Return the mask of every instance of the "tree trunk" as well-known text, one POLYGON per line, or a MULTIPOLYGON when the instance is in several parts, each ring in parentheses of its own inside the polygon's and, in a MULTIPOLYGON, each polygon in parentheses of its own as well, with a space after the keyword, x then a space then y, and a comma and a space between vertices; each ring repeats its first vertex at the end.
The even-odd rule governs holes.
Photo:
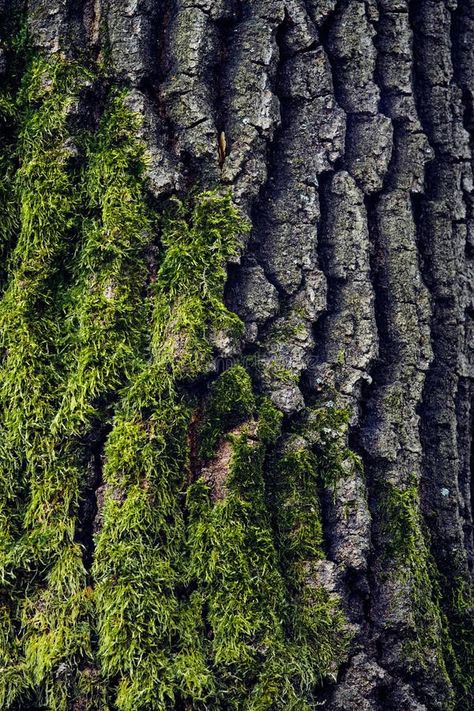
POLYGON ((474 363, 474 263, 473 180, 474 2, 468 0, 30 0, 1 0, 0 335, 0 569, 0 705, 2 709, 98 710, 231 709, 239 710, 438 711, 474 709, 472 442, 474 363))

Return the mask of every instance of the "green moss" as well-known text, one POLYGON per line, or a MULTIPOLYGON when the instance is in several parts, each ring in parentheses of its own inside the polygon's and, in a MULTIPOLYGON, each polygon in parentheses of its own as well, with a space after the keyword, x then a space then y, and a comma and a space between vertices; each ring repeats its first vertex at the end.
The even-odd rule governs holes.
MULTIPOLYGON (((149 274, 145 258, 157 220, 148 206, 144 181, 146 155, 138 134, 138 120, 126 106, 126 95, 112 92, 95 135, 75 134, 71 119, 84 89, 95 79, 75 63, 32 57, 20 85, 1 97, 3 156, 0 198, 7 214, 0 237, 6 253, 6 286, 0 305, 2 355, 0 397, 2 409, 0 533, 2 577, 6 585, 2 615, 0 705, 29 704, 59 711, 75 705, 91 709, 166 709, 181 704, 197 708, 303 708, 326 671, 299 665, 298 651, 305 634, 298 631, 276 548, 264 480, 265 456, 280 436, 282 416, 267 399, 256 399, 248 373, 239 365, 222 374, 210 390, 201 427, 197 431, 200 458, 211 459, 231 428, 241 426, 227 442, 232 451, 227 480, 228 496, 216 503, 202 478, 190 487, 186 511, 183 490, 192 473, 190 432, 195 401, 186 394, 188 382, 211 373, 214 335, 220 332, 239 336, 243 324, 223 303, 227 261, 237 255, 240 234, 249 229, 228 195, 210 190, 173 203, 159 220, 161 249, 156 274, 149 274), (89 571, 76 525, 92 450, 91 436, 105 436, 104 465, 94 563, 89 571)), ((320 590, 311 602, 314 610, 331 609, 320 590)), ((310 616, 300 624, 307 630, 315 618, 310 616)))
MULTIPOLYGON (((453 657, 451 642, 446 632, 446 619, 441 609, 437 573, 426 538, 427 534, 422 522, 418 489, 415 483, 403 489, 393 486, 389 489, 385 505, 386 524, 384 533, 386 541, 387 558, 396 566, 387 573, 394 577, 400 588, 400 595, 409 597, 408 616, 404 621, 411 633, 404 644, 404 652, 413 672, 433 674, 433 664, 436 664, 436 672, 450 689, 450 680, 448 672, 449 658, 453 657)), ((454 700, 453 696, 449 701, 449 708, 453 708, 454 700)))
POLYGON ((250 416, 254 412, 256 404, 250 379, 244 368, 237 364, 223 373, 211 388, 209 399, 206 409, 204 422, 200 432, 201 442, 201 456, 208 459, 212 454, 219 438, 224 431, 231 429, 234 425, 250 416))
POLYGON ((345 477, 350 470, 355 468, 360 474, 364 473, 360 457, 347 446, 347 439, 350 417, 350 412, 347 408, 343 408, 330 401, 324 405, 314 408, 308 412, 306 430, 313 445, 317 463, 317 471, 324 485, 335 490, 339 481, 345 477))
MULTIPOLYGON (((65 143, 69 135, 67 124, 68 113, 88 75, 76 66, 33 59, 14 100, 19 125, 16 158, 19 165, 14 182, 14 192, 21 226, 16 245, 8 262, 8 284, 0 304, 1 349, 2 353, 0 400, 3 413, 2 424, 0 478, 3 482, 1 503, 9 513, 0 515, 3 577, 14 581, 14 570, 19 568, 28 580, 44 574, 49 552, 55 544, 74 551, 77 560, 81 554, 73 541, 74 522, 68 526, 68 512, 51 513, 54 496, 41 494, 43 478, 48 470, 46 434, 57 405, 57 392, 60 381, 62 265, 68 251, 77 205, 69 152, 65 143), (42 513, 36 518, 33 512, 41 500, 45 504, 42 513)), ((35 592, 40 580, 28 586, 28 595, 17 605, 17 583, 25 584, 20 575, 12 585, 10 613, 14 622, 22 622, 23 655, 17 641, 11 641, 9 654, 4 648, 2 656, 8 657, 7 670, 0 683, 0 698, 7 702, 50 672, 50 660, 57 657, 58 640, 45 640, 44 645, 29 637, 29 629, 46 630, 45 610, 50 608, 56 592, 35 592)), ((52 578, 52 589, 56 591, 60 575, 71 573, 75 587, 83 568, 66 565, 58 550, 57 560, 48 573, 52 578)), ((69 502, 73 485, 61 477, 60 485, 65 501, 69 502)), ((66 619, 70 611, 65 600, 63 611, 56 610, 56 620, 66 619)), ((54 706, 52 686, 60 688, 51 681, 46 690, 54 706)), ((69 587, 63 598, 71 596, 69 587)), ((72 644, 70 637, 64 643, 72 644)))
POLYGON ((73 265, 73 284, 67 296, 67 336, 74 353, 62 402, 54 421, 55 430, 77 435, 95 418, 99 417, 98 405, 108 396, 114 395, 135 372, 139 355, 144 346, 146 322, 149 310, 143 291, 146 281, 145 249, 152 239, 151 217, 146 202, 142 175, 146 166, 143 143, 135 137, 139 119, 124 105, 124 95, 118 94, 111 101, 102 119, 97 136, 86 143, 87 166, 84 177, 84 201, 89 213, 83 224, 82 238, 73 265))
POLYGON ((170 374, 173 379, 194 378, 206 371, 212 357, 211 335, 218 331, 242 333, 242 325, 239 319, 224 306, 223 291, 226 278, 226 264, 231 257, 235 257, 238 251, 238 236, 248 231, 249 227, 235 207, 229 194, 221 195, 216 191, 206 191, 195 196, 193 201, 183 202, 175 198, 172 207, 164 214, 161 240, 165 251, 157 275, 155 285, 155 327, 152 346, 157 365, 170 374))
POLYGON ((83 236, 72 262, 72 285, 65 293, 64 304, 69 330, 63 338, 69 354, 62 397, 51 425, 50 433, 42 439, 42 455, 47 465, 34 484, 25 520, 31 532, 20 541, 30 554, 29 567, 40 556, 43 570, 47 566, 46 588, 41 589, 27 606, 23 621, 26 665, 34 671, 32 682, 35 687, 45 686, 47 703, 52 707, 65 708, 69 697, 80 680, 77 674, 82 660, 91 658, 91 605, 81 547, 74 543, 75 523, 85 471, 86 454, 80 441, 97 422, 99 400, 103 407, 132 374, 143 335, 144 310, 141 292, 147 276, 143 264, 143 248, 150 236, 150 225, 145 204, 141 176, 144 168, 143 147, 133 136, 137 120, 123 105, 122 97, 116 97, 105 114, 97 136, 87 147, 87 164, 83 185, 85 205, 94 217, 83 220, 83 236), (63 557, 69 549, 77 559, 77 568, 64 567, 63 557), (67 669, 66 682, 58 681, 57 668, 67 669), (54 580, 62 581, 63 589, 57 590, 54 580), (40 620, 35 612, 39 607, 42 611, 40 620))
MULTIPOLYGON (((62 711, 74 705, 85 709, 162 710, 181 705, 194 708, 279 709, 313 707, 318 685, 338 658, 326 638, 328 625, 341 639, 338 604, 320 588, 311 591, 301 575, 309 559, 323 556, 317 542, 309 554, 309 534, 322 537, 317 507, 297 553, 295 530, 280 530, 298 581, 289 579, 278 553, 264 475, 267 452, 279 440, 283 415, 266 398, 257 398, 246 370, 238 365, 223 373, 210 388, 194 453, 191 438, 196 401, 188 392, 189 382, 212 373, 213 341, 218 331, 238 337, 243 325, 223 304, 227 261, 238 254, 240 235, 249 229, 228 195, 209 190, 173 204, 158 218, 148 206, 145 187, 146 153, 138 137, 138 120, 127 107, 125 94, 112 91, 95 135, 74 132, 72 117, 93 75, 73 63, 32 57, 20 85, 1 97, 4 155, 0 171, 0 197, 6 213, 0 238, 7 257, 4 292, 0 302, 1 347, 0 568, 5 587, 0 614, 0 705, 5 708, 21 704, 62 711), (77 527, 90 459, 98 436, 106 439, 93 567, 89 570, 77 527), (231 450, 222 501, 202 477, 190 486, 185 506, 184 489, 196 472, 196 451, 200 462, 214 462, 222 445, 231 450), (159 223, 160 251, 156 273, 149 274, 146 255, 159 223)), ((290 486, 305 488, 307 462, 295 465, 290 486)))
POLYGON ((117 707, 121 709, 168 709, 176 698, 202 700, 210 693, 213 683, 202 649, 204 636, 199 596, 181 599, 180 591, 186 586, 186 539, 180 496, 189 462, 190 407, 177 391, 181 379, 201 375, 208 366, 211 353, 210 336, 216 327, 234 329, 238 322, 222 304, 226 260, 237 250, 237 235, 246 227, 229 198, 212 191, 195 196, 193 206, 176 202, 174 220, 169 214, 164 218, 162 237, 163 252, 153 289, 153 332, 149 359, 145 358, 122 398, 105 451, 106 462, 104 476, 106 487, 102 529, 98 537, 93 573, 96 580, 96 605, 99 624, 99 656, 106 678, 118 681, 117 707))
POLYGON ((316 467, 316 457, 305 441, 295 437, 289 444, 278 466, 276 511, 278 524, 279 548, 282 557, 284 570, 289 570, 290 579, 294 571, 288 569, 308 559, 324 559, 322 546, 323 536, 318 493, 318 475, 316 467))
MULTIPOLYGON (((247 229, 228 196, 211 191, 195 196, 191 203, 178 202, 162 222, 162 255, 151 292, 153 332, 148 343, 143 327, 150 309, 142 303, 143 255, 151 225, 142 187, 144 160, 142 145, 132 138, 137 125, 118 95, 107 110, 96 138, 85 142, 86 171, 77 184, 87 213, 82 217, 82 236, 68 267, 70 284, 60 285, 61 307, 67 318, 67 329, 52 340, 68 354, 63 363, 58 357, 54 405, 49 415, 51 431, 32 452, 48 466, 37 466, 24 521, 29 529, 15 548, 16 563, 40 578, 22 603, 23 655, 20 663, 8 668, 5 704, 16 698, 11 689, 29 686, 48 708, 65 708, 74 697, 86 708, 106 708, 107 697, 97 694, 98 666, 108 688, 116 688, 115 707, 122 709, 166 709, 180 702, 194 706, 259 709, 312 707, 315 689, 335 661, 326 639, 328 626, 340 636, 340 610, 322 588, 310 592, 301 577, 290 585, 295 600, 288 605, 288 584, 281 570, 265 495, 263 471, 266 450, 280 435, 282 416, 268 400, 256 401, 248 374, 239 365, 224 373, 211 388, 199 437, 201 458, 210 458, 224 434, 239 423, 244 429, 230 439, 232 454, 225 500, 214 504, 203 479, 192 485, 188 493, 189 530, 182 513, 181 492, 189 470, 189 437, 192 401, 180 394, 183 382, 206 373, 212 356, 211 334, 219 330, 239 332, 241 322, 222 305, 226 261, 237 252, 237 234, 247 229), (95 589, 90 589, 80 547, 73 540, 87 448, 83 440, 98 423, 107 423, 109 405, 119 392, 120 399, 105 447, 104 494, 93 570, 95 589), (97 619, 98 651, 95 663, 91 641, 94 615, 97 619)), ((48 102, 50 87, 35 70, 24 95, 48 102)), ((77 220, 75 201, 63 203, 70 220, 59 227, 67 232, 77 220)), ((307 460, 294 467, 295 485, 304 487, 307 460)), ((314 508, 311 535, 321 536, 319 513, 314 508)))
POLYGON ((471 580, 459 576, 452 580, 447 580, 440 576, 440 602, 445 615, 444 636, 446 662, 448 670, 459 699, 465 699, 467 704, 474 702, 474 593, 471 580))
MULTIPOLYGON (((327 592, 318 579, 319 562, 325 558, 323 543, 323 532, 318 491, 326 482, 329 470, 333 470, 335 476, 346 453, 346 447, 332 449, 332 455, 321 457, 322 450, 309 445, 304 435, 294 435, 286 444, 285 451, 278 465, 275 483, 276 496, 275 507, 278 538, 278 548, 292 601, 289 617, 292 642, 290 649, 301 666, 301 689, 314 689, 326 677, 331 675, 345 659, 350 637, 338 596, 327 592)), ((303 426, 303 434, 310 430, 314 439, 321 441, 326 435, 322 427, 318 429, 318 416, 311 424, 303 426)))
POLYGON ((197 582, 210 639, 205 648, 209 666, 216 680, 215 706, 239 709, 308 709, 316 707, 318 687, 325 677, 332 673, 345 656, 348 639, 344 617, 338 599, 312 580, 313 565, 324 558, 315 455, 303 440, 295 437, 278 463, 276 480, 270 486, 277 489, 275 505, 270 508, 264 474, 267 448, 274 445, 280 433, 282 414, 265 399, 258 405, 253 397, 249 375, 238 365, 222 374, 213 387, 204 415, 205 455, 213 443, 215 454, 204 467, 206 473, 188 490, 189 536, 191 555, 190 577, 197 582), (272 510, 277 519, 277 538, 273 529, 272 510), (222 445, 226 440, 230 449, 230 458, 222 445))
POLYGON ((283 417, 283 413, 273 406, 273 405, 269 399, 265 397, 261 401, 258 410, 258 436, 262 443, 267 446, 275 444, 281 432, 283 417))
MULTIPOLYGON (((216 704, 226 704, 227 709, 258 708, 256 698, 261 696, 258 685, 262 669, 284 649, 281 619, 284 602, 284 588, 277 561, 268 514, 264 502, 264 490, 262 473, 263 449, 244 433, 232 439, 232 460, 226 482, 227 495, 222 501, 212 504, 207 486, 202 480, 191 486, 187 496, 190 514, 189 541, 191 558, 190 565, 190 580, 196 580, 203 603, 206 624, 212 636, 206 650, 216 685, 216 704)), ((276 704, 279 698, 274 694, 271 701, 276 704)))
POLYGON ((103 523, 98 538, 93 572, 96 583, 96 606, 99 636, 99 657, 104 676, 111 680, 118 679, 117 707, 121 709, 165 709, 177 693, 183 693, 191 685, 198 688, 206 683, 207 675, 199 650, 200 637, 195 630, 193 610, 180 600, 179 589, 183 581, 185 560, 184 537, 184 524, 179 504, 179 492, 187 460, 187 434, 189 415, 185 407, 177 403, 170 403, 153 413, 144 421, 137 412, 135 421, 130 420, 130 413, 117 416, 114 427, 106 445, 104 478, 107 486, 104 506, 101 512, 103 523), (128 454, 122 458, 123 447, 128 454))
POLYGON ((346 361, 346 350, 344 349, 340 349, 337 353, 336 359, 336 363, 340 366, 344 365, 346 361))
POLYGON ((300 377, 298 373, 295 373, 289 369, 281 365, 274 361, 272 361, 268 366, 267 371, 267 375, 273 380, 279 381, 284 384, 290 385, 298 382, 300 377))
POLYGON ((189 517, 188 537, 190 552, 189 580, 197 584, 202 603, 201 613, 210 632, 209 642, 205 645, 206 659, 215 680, 211 708, 280 708, 280 683, 276 681, 271 689, 266 680, 269 665, 274 665, 284 649, 284 629, 282 623, 285 601, 285 591, 274 544, 269 513, 266 506, 263 467, 265 452, 264 441, 276 437, 280 418, 267 401, 261 407, 262 429, 254 418, 257 408, 249 376, 241 366, 236 366, 221 375, 213 387, 207 405, 203 429, 203 456, 209 456, 209 450, 227 432, 234 428, 234 434, 227 435, 231 456, 220 461, 218 453, 213 464, 224 487, 225 495, 213 503, 213 496, 219 495, 203 477, 189 487, 187 498, 189 517))
POLYGON ((306 334, 306 328, 304 324, 298 321, 298 318, 305 318, 304 310, 300 310, 296 308, 287 316, 287 320, 283 321, 278 321, 276 325, 271 330, 271 334, 272 342, 283 342, 283 343, 297 339, 305 338, 306 334), (291 318, 292 322, 288 320, 291 318))

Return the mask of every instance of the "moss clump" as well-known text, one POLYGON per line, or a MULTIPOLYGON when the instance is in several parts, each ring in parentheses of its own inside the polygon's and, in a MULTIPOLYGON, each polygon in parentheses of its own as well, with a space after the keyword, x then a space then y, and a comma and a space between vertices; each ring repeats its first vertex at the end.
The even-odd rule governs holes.
POLYGON ((348 447, 347 440, 350 418, 350 413, 349 409, 341 407, 329 400, 325 405, 311 409, 308 413, 306 431, 315 453, 317 471, 324 485, 335 490, 339 481, 345 477, 351 469, 356 469, 359 473, 363 472, 362 462, 359 456, 348 447))
POLYGON ((215 488, 215 482, 205 474, 189 488, 187 495, 189 518, 188 538, 190 553, 189 580, 197 584, 197 591, 202 601, 202 613, 211 636, 205 646, 206 657, 214 679, 212 708, 280 708, 277 688, 270 690, 264 681, 267 669, 284 649, 284 633, 282 619, 285 603, 285 591, 274 544, 269 513, 266 505, 263 472, 265 446, 258 433, 263 431, 266 440, 277 435, 279 418, 266 401, 262 407, 263 430, 257 420, 257 406, 249 376, 241 366, 235 366, 222 374, 212 388, 205 413, 202 431, 202 456, 210 459, 209 466, 224 485, 222 492, 215 488))
POLYGON ((147 206, 143 178, 146 162, 143 143, 136 137, 139 120, 125 105, 125 95, 117 94, 110 101, 101 121, 97 135, 86 141, 86 164, 83 180, 83 203, 88 213, 82 224, 82 237, 72 264, 73 282, 67 296, 67 337, 72 347, 73 355, 61 406, 54 420, 55 430, 72 435, 82 434, 93 418, 99 417, 106 398, 114 395, 134 374, 144 345, 149 301, 142 297, 147 277, 145 251, 153 236, 151 215, 147 206))
POLYGON ((437 673, 450 694, 448 707, 453 709, 454 699, 451 692, 451 685, 446 663, 452 655, 452 649, 449 637, 446 633, 446 619, 441 609, 436 567, 430 553, 420 510, 419 492, 416 484, 412 484, 404 489, 393 486, 389 489, 385 504, 385 534, 387 557, 395 567, 388 566, 388 575, 393 576, 400 588, 400 595, 409 597, 408 615, 404 622, 411 631, 411 636, 404 644, 404 652, 413 672, 433 673, 433 665, 436 665, 437 673))
POLYGON ((164 403, 145 419, 138 406, 133 417, 130 401, 126 412, 118 414, 105 450, 106 464, 104 471, 105 499, 101 512, 102 526, 98 536, 93 573, 96 584, 96 604, 99 638, 98 658, 107 682, 119 681, 116 704, 119 709, 168 709, 177 694, 199 695, 199 689, 207 682, 207 673, 200 654, 200 637, 196 630, 199 621, 194 619, 193 608, 180 599, 179 591, 183 586, 185 559, 184 524, 179 502, 179 493, 187 462, 187 433, 190 413, 179 403, 164 403))
POLYGON ((142 290, 146 277, 142 250, 150 236, 150 221, 147 214, 141 174, 144 168, 143 145, 134 137, 136 118, 124 107, 122 97, 115 97, 104 116, 96 138, 87 145, 83 201, 90 214, 83 221, 83 235, 71 264, 72 285, 64 292, 64 308, 69 329, 62 337, 62 345, 68 349, 68 366, 63 372, 62 397, 48 433, 41 440, 42 470, 37 472, 26 514, 28 532, 19 543, 34 570, 40 561, 46 584, 26 602, 23 617, 25 662, 31 670, 33 687, 46 689, 47 703, 53 708, 66 708, 68 699, 82 683, 78 671, 85 660, 92 661, 91 632, 92 601, 81 547, 75 540, 76 519, 86 471, 87 452, 82 441, 97 422, 109 401, 132 374, 143 337, 144 311, 142 290))
POLYGON ((288 612, 288 630, 289 642, 285 651, 285 663, 298 670, 298 698, 304 699, 305 705, 300 708, 311 708, 315 690, 326 677, 332 677, 346 657, 350 639, 344 614, 338 596, 327 591, 319 580, 319 567, 325 556, 323 545, 323 531, 318 490, 338 480, 347 462, 355 456, 347 447, 343 433, 348 416, 331 405, 310 411, 298 434, 291 435, 285 445, 283 454, 277 465, 273 483, 275 520, 277 533, 277 545, 291 601, 288 612))
POLYGON ((225 430, 230 430, 236 424, 251 416, 255 410, 256 404, 251 382, 245 369, 241 366, 237 365, 224 372, 211 388, 210 394, 205 413, 205 419, 200 434, 201 441, 200 454, 205 459, 211 457, 219 438, 225 430))
POLYGON ((440 572, 430 551, 430 539, 421 514, 418 487, 414 483, 404 489, 393 487, 389 490, 386 502, 386 522, 385 535, 387 542, 387 556, 395 565, 395 577, 403 583, 403 591, 408 590, 412 618, 406 621, 411 628, 412 638, 405 643, 405 654, 415 672, 421 670, 431 676, 433 672, 433 657, 438 669, 438 674, 450 692, 446 708, 457 708, 460 702, 468 704, 473 693, 474 638, 472 616, 474 602, 471 582, 461 577, 447 580, 440 572))
POLYGON ((156 277, 154 292, 154 328, 152 349, 157 368, 161 369, 163 377, 169 381, 171 389, 176 380, 197 378, 209 369, 213 351, 212 336, 215 332, 224 331, 230 334, 242 333, 242 325, 238 317, 224 306, 223 292, 226 275, 225 265, 231 257, 235 257, 238 251, 238 235, 246 232, 249 228, 233 204, 229 195, 221 195, 216 191, 207 191, 195 196, 194 201, 185 203, 175 198, 172 206, 163 217, 161 241, 164 249, 163 257, 156 277))
POLYGON ((344 617, 338 600, 311 579, 312 564, 322 559, 322 530, 317 493, 316 458, 307 445, 298 446, 295 438, 278 464, 278 491, 275 512, 279 523, 277 540, 274 533, 264 475, 267 447, 274 444, 280 433, 282 415, 266 399, 258 406, 252 392, 250 378, 243 368, 236 366, 222 374, 213 387, 204 415, 203 436, 206 455, 213 442, 214 454, 204 466, 202 477, 188 490, 189 524, 189 543, 191 551, 190 577, 197 582, 210 639, 205 648, 209 666, 215 678, 215 706, 239 709, 311 709, 316 704, 318 687, 326 676, 334 672, 345 654, 347 639, 344 617))
MULTIPOLYGON (((52 513, 54 497, 42 493, 44 478, 48 476, 47 432, 57 405, 57 395, 61 380, 61 306, 64 287, 63 262, 69 250, 72 230, 75 225, 77 203, 67 141, 69 134, 67 123, 71 108, 87 79, 87 72, 74 65, 51 63, 37 58, 32 60, 14 100, 19 124, 16 157, 19 166, 14 179, 14 192, 21 226, 15 247, 8 261, 8 284, 0 304, 1 349, 2 353, 0 400, 2 409, 1 456, 2 503, 9 513, 1 518, 2 578, 12 581, 10 593, 11 634, 13 638, 15 623, 21 623, 23 635, 2 652, 6 667, 0 685, 0 696, 5 707, 21 692, 32 686, 40 685, 51 707, 60 708, 59 698, 53 690, 62 685, 48 678, 62 642, 51 634, 53 619, 45 621, 60 592, 67 598, 77 593, 83 573, 80 550, 74 544, 74 522, 64 510, 56 515, 52 513), (43 595, 39 590, 47 577, 51 579, 51 590, 43 595), (49 555, 55 548, 56 567, 48 568, 49 555), (44 646, 38 645, 38 636, 47 630, 44 646), (76 583, 66 582, 69 573, 76 583)), ((67 503, 71 492, 68 479, 61 479, 59 483, 67 503)), ((54 614, 56 620, 66 619, 71 611, 58 605, 54 614)), ((83 646, 82 630, 78 628, 74 634, 78 646, 83 646)), ((66 646, 73 643, 66 635, 64 639, 66 646)))
POLYGON ((271 361, 267 369, 267 375, 272 381, 276 381, 288 385, 298 383, 300 375, 274 361, 271 361))
POLYGON ((178 699, 200 702, 211 692, 212 677, 207 668, 202 648, 204 638, 199 595, 182 596, 187 580, 185 527, 179 498, 189 464, 190 404, 179 394, 178 386, 183 378, 201 375, 208 366, 211 353, 210 336, 214 328, 236 328, 237 320, 222 304, 226 259, 237 250, 237 235, 246 227, 228 196, 207 192, 197 196, 192 207, 177 202, 174 221, 168 214, 163 223, 162 243, 164 250, 153 288, 154 305, 151 350, 123 395, 105 450, 105 502, 101 513, 103 522, 98 538, 93 574, 97 582, 96 599, 99 629, 99 658, 107 680, 118 680, 117 707, 121 709, 166 709, 178 699))
MULTIPOLYGON (((305 562, 309 559, 324 559, 323 547, 323 536, 318 489, 319 480, 315 455, 305 440, 295 437, 287 444, 287 450, 279 463, 278 469, 276 506, 280 551, 285 569, 305 562)), ((290 579, 294 571, 289 569, 290 579)))
POLYGON ((281 433, 282 422, 283 418, 283 413, 273 406, 272 402, 267 398, 263 398, 259 404, 258 413, 258 427, 257 431, 259 440, 265 445, 267 446, 274 445, 281 433))
MULTIPOLYGON (((206 650, 216 687, 215 696, 218 707, 225 702, 227 708, 270 708, 270 704, 261 706, 262 690, 258 689, 263 667, 284 650, 284 637, 281 619, 284 603, 284 588, 277 561, 268 513, 265 506, 262 467, 263 448, 249 438, 249 434, 243 433, 232 439, 232 460, 226 482, 227 495, 224 500, 212 504, 208 486, 201 480, 190 487, 187 500, 190 513, 189 536, 190 556, 190 579, 196 581, 205 614, 205 622, 211 634, 206 650)), ((278 700, 274 693, 272 703, 278 700)))

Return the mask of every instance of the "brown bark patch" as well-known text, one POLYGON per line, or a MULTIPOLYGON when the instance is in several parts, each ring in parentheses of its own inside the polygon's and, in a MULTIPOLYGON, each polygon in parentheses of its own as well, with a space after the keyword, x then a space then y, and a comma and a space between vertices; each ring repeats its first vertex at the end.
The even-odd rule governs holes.
POLYGON ((212 502, 216 502, 224 500, 227 494, 227 488, 226 484, 228 479, 234 448, 231 438, 246 434, 250 440, 256 444, 257 423, 254 421, 249 422, 247 421, 229 431, 220 441, 214 458, 208 462, 203 467, 201 473, 204 480, 210 488, 212 502))

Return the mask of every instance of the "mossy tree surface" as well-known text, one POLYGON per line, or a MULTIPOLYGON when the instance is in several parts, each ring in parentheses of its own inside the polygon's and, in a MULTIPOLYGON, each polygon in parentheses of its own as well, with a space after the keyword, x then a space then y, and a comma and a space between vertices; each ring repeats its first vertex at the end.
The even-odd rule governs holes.
MULTIPOLYGON (((344 231, 343 248, 328 233, 337 232, 334 204, 350 195, 348 215, 363 235, 361 182, 334 165, 340 179, 333 182, 323 158, 318 217, 305 222, 313 207, 314 174, 295 188, 292 181, 305 162, 284 144, 288 127, 301 114, 298 141, 313 125, 299 105, 318 103, 310 78, 291 87, 290 74, 319 55, 313 40, 301 51, 291 49, 312 33, 292 33, 295 20, 281 7, 281 24, 268 32, 283 65, 271 69, 269 83, 280 88, 281 117, 296 100, 270 147, 265 131, 243 115, 245 141, 254 129, 274 164, 253 205, 258 239, 246 241, 250 226, 236 202, 245 203, 236 187, 242 177, 258 181, 264 171, 248 156, 230 177, 225 168, 229 150, 242 150, 219 130, 219 177, 206 168, 206 143, 173 143, 182 110, 170 111, 164 132, 185 165, 179 191, 163 182, 158 195, 150 187, 157 164, 142 119, 177 96, 203 100, 193 72, 179 67, 157 101, 154 82, 124 72, 119 81, 107 64, 120 42, 83 67, 54 49, 51 54, 30 51, 25 31, 4 46, 9 73, 0 95, 0 575, 0 708, 16 710, 87 711, 164 711, 174 709, 260 711, 364 708, 365 693, 376 710, 389 698, 391 710, 421 699, 450 711, 472 697, 474 650, 472 587, 467 575, 450 580, 436 559, 420 496, 420 478, 394 474, 399 449, 418 454, 417 443, 403 441, 404 397, 395 374, 371 415, 360 392, 375 379, 392 378, 387 346, 373 374, 368 337, 372 321, 352 293, 341 297, 356 272, 356 297, 364 277, 359 262, 337 270, 338 251, 360 255, 353 233, 344 231), (302 196, 304 208, 278 202, 285 190, 279 174, 302 196), (239 290, 243 313, 256 310, 245 324, 234 312, 230 284, 239 290), (317 257, 328 274, 308 268, 317 235, 323 241, 317 257), (242 250, 241 270, 251 282, 251 296, 235 279, 242 250), (365 505, 368 519, 344 530, 341 519, 357 518, 365 505), (353 365, 348 333, 364 356, 353 365), (369 466, 366 481, 362 459, 348 445, 354 440, 369 466), (310 244, 297 253, 293 243, 305 242, 308 225, 310 244), (355 556, 364 529, 368 548, 355 556), (338 306, 352 324, 340 328, 338 306), (150 112, 139 100, 153 95, 150 112), (220 369, 228 346, 232 361, 220 369)), ((215 16, 196 4, 182 24, 173 17, 163 34, 196 31, 215 16)), ((234 8, 215 29, 206 52, 227 33, 234 8)), ((381 339, 390 337, 395 326, 379 315, 381 339)), ((260 30, 271 14, 256 1, 248 11, 262 12, 260 30)), ((372 234, 383 229, 367 200, 372 234)), ((206 121, 199 117, 185 128, 198 136, 206 121)), ((270 62, 271 50, 252 66, 256 74, 270 62)), ((386 257, 374 242, 374 273, 386 257)), ((140 3, 116 19, 117 26, 139 11, 140 3)), ((86 6, 97 22, 97 37, 109 30, 86 6)), ((402 295, 403 308, 411 306, 415 297, 402 295)), ((183 51, 181 35, 170 53, 183 51)), ((218 126, 229 107, 218 108, 218 126)), ((463 570, 462 554, 452 568, 463 570)), ((362 113, 364 127, 373 114, 362 113)))
MULTIPOLYGON (((2 708, 172 709, 179 703, 191 708, 313 708, 320 685, 344 657, 344 620, 337 601, 322 594, 302 604, 302 577, 297 593, 289 583, 279 551, 265 480, 269 454, 280 437, 282 414, 267 401, 256 396, 248 371, 238 365, 221 375, 201 405, 191 385, 211 373, 216 333, 237 340, 242 332, 242 322, 225 307, 223 297, 227 262, 239 253, 239 237, 249 228, 228 195, 211 189, 183 201, 176 198, 159 212, 149 204, 144 178, 147 156, 139 135, 139 118, 127 106, 126 94, 111 88, 96 126, 79 129, 76 114, 83 98, 97 80, 93 73, 67 60, 29 56, 20 82, 2 97, 4 156, 1 197, 7 219, 2 224, 2 245, 7 256, 0 308, 2 343, 1 571, 3 580, 0 695, 2 708), (84 534, 84 498, 92 485, 98 489, 94 539, 84 534), (222 447, 230 449, 220 499, 205 475, 206 468, 218 466, 222 447), (98 448, 103 448, 103 480, 94 480, 98 448), (159 237, 157 262, 150 268, 150 258, 159 237), (329 637, 319 634, 330 623, 329 637)), ((309 461, 294 477, 317 477, 309 461)), ((320 525, 318 505, 314 505, 310 533, 320 525)))
POLYGON ((451 680, 454 691, 445 708, 456 709, 456 698, 468 698, 473 685, 473 645, 471 621, 467 618, 474 604, 472 593, 468 582, 461 579, 448 584, 443 581, 430 550, 429 534, 421 516, 419 491, 415 481, 403 490, 397 487, 390 487, 384 504, 386 547, 386 575, 388 584, 394 579, 401 583, 400 592, 409 602, 409 613, 403 623, 408 628, 403 647, 403 654, 409 664, 415 679, 435 673, 440 680, 451 680))

